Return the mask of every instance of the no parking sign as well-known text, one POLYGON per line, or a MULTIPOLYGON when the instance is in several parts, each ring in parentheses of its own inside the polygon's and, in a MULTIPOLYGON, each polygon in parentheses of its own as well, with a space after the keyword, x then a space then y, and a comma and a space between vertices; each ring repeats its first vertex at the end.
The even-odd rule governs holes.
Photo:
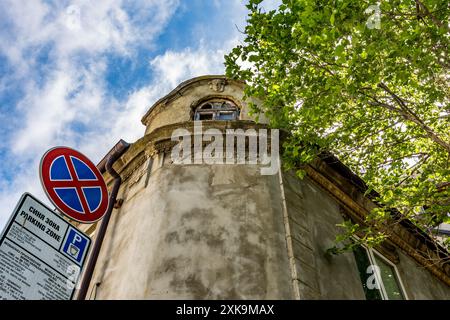
POLYGON ((94 164, 85 156, 77 151, 67 147, 57 147, 49 150, 45 153, 41 160, 40 169, 40 176, 43 187, 49 198, 52 202, 59 210, 70 218, 83 223, 92 223, 102 218, 108 207, 108 194, 106 185, 101 174, 94 164))

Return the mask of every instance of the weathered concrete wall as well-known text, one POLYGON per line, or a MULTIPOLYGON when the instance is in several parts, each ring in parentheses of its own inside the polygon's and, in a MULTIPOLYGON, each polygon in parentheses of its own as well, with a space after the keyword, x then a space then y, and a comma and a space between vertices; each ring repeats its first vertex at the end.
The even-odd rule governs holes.
MULTIPOLYGON (((365 299, 354 256, 352 252, 330 257, 325 255, 326 250, 332 246, 339 229, 336 225, 343 221, 338 202, 308 178, 301 180, 289 173, 282 174, 282 186, 278 175, 261 177, 258 165, 172 165, 168 156, 159 154, 154 159, 151 167, 149 160, 141 164, 133 176, 122 185, 120 195, 124 200, 124 205, 114 212, 92 283, 99 283, 95 299, 346 299, 365 299), (288 217, 286 227, 283 215, 288 217)), ((400 261, 396 265, 408 299, 450 299, 450 288, 438 280, 427 270, 397 248, 400 261)))
MULTIPOLYGON (((118 196, 124 200, 122 208, 114 210, 91 284, 89 298, 102 299, 365 299, 354 256, 350 253, 330 257, 325 255, 340 230, 336 225, 344 221, 339 206, 343 199, 326 193, 324 185, 307 178, 300 180, 290 173, 262 176, 258 165, 173 165, 170 160, 170 134, 176 127, 190 127, 192 106, 208 97, 220 97, 233 100, 241 109, 240 120, 251 120, 247 106, 242 100, 243 83, 229 80, 224 87, 211 85, 211 81, 223 80, 223 77, 199 77, 183 85, 154 105, 152 110, 144 117, 147 135, 140 140, 114 165, 124 179, 118 196)), ((398 248, 399 261, 397 267, 408 297, 412 299, 450 299, 450 288, 398 248)), ((335 169, 329 171, 335 179, 331 186, 367 206, 375 206, 366 198, 346 185, 335 169)), ((233 127, 258 127, 253 121, 231 122, 204 122, 224 129, 233 127)))
POLYGON ((105 241, 106 247, 102 251, 92 283, 101 282, 97 290, 96 299, 271 299, 292 299, 293 295, 287 254, 280 196, 280 188, 277 176, 261 176, 258 166, 238 165, 193 165, 187 166, 165 165, 161 168, 154 167, 146 188, 144 182, 139 182, 141 190, 123 194, 124 204, 111 221, 105 241))
MULTIPOLYGON (((346 253, 329 257, 325 255, 326 250, 333 246, 335 238, 340 229, 335 225, 342 223, 343 219, 337 201, 330 196, 313 182, 307 178, 300 180, 296 178, 291 174, 283 174, 283 180, 284 190, 289 218, 289 226, 292 237, 293 254, 290 258, 295 264, 300 294, 300 299, 365 299, 364 293, 353 253, 346 253)), ((427 270, 398 248, 396 250, 399 256, 399 261, 396 266, 408 299, 441 299, 446 300, 450 299, 450 287, 438 280, 427 270)))
POLYGON ((396 265, 397 268, 405 288, 406 293, 409 299, 420 300, 428 299, 433 300, 450 300, 450 287, 439 281, 427 270, 422 266, 417 263, 410 257, 399 250, 400 263, 396 265))
POLYGON ((352 252, 327 258, 325 254, 327 249, 333 246, 335 238, 339 231, 336 225, 342 222, 337 202, 307 178, 300 180, 289 173, 283 175, 283 182, 289 221, 289 226, 292 240, 293 252, 293 261, 295 265, 301 299, 365 299, 364 292, 361 284, 357 267, 352 252))

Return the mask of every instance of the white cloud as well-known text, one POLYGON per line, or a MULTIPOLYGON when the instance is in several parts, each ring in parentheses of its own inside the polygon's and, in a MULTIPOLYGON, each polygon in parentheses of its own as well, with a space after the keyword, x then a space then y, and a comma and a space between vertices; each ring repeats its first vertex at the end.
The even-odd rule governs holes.
POLYGON ((96 143, 83 143, 83 148, 86 153, 100 159, 117 140, 123 139, 129 142, 133 142, 144 134, 145 128, 141 123, 141 118, 154 102, 168 93, 183 81, 197 76, 209 74, 220 74, 224 73, 223 59, 226 49, 232 46, 237 41, 233 39, 225 42, 224 49, 220 48, 212 48, 201 45, 197 49, 190 48, 186 48, 180 51, 168 51, 153 58, 150 62, 154 79, 151 83, 133 92, 128 96, 127 100, 121 103, 117 101, 111 101, 112 105, 108 111, 102 114, 102 119, 105 129, 84 135, 84 140, 86 141, 95 139, 96 143), (99 145, 107 146, 107 148, 98 148, 99 145))
POLYGON ((218 51, 201 49, 197 51, 192 51, 191 47, 179 52, 168 51, 164 55, 154 58, 150 63, 156 72, 156 75, 164 80, 170 87, 174 87, 184 80, 185 80, 194 76, 204 75, 210 73, 223 73, 223 68, 221 65, 223 62, 223 56, 224 52, 221 50, 218 51))
MULTIPOLYGON (((133 56, 135 48, 139 45, 152 49, 156 38, 171 18, 178 5, 178 1, 149 1, 136 3, 127 1, 81 1, 49 3, 35 0, 14 1, 2 2, 0 17, 12 23, 9 30, 0 32, 0 51, 14 67, 13 72, 1 78, 0 91, 8 83, 20 83, 26 94, 16 106, 16 115, 20 120, 20 126, 16 128, 8 143, 8 165, 14 167, 11 181, 0 181, 0 202, 4 208, 0 215, 0 229, 6 221, 22 193, 27 190, 48 203, 40 185, 38 171, 40 157, 52 145, 66 145, 79 149, 95 162, 99 161, 104 155, 120 138, 132 142, 141 137, 145 129, 140 122, 142 116, 155 101, 166 94, 182 81, 196 76, 208 74, 220 74, 224 72, 223 57, 242 37, 234 27, 213 41, 194 41, 192 46, 178 51, 169 50, 149 60, 154 80, 130 93, 124 100, 117 100, 106 88, 107 55, 111 53, 122 56, 133 56), (40 51, 49 50, 49 61, 44 71, 38 72, 42 64, 38 57, 40 51)), ((230 17, 239 10, 239 14, 242 18, 245 11, 240 1, 220 2, 220 6, 225 6, 230 17)))
POLYGON ((33 0, 1 2, 0 18, 8 27, 0 31, 0 54, 5 57, 13 68, 9 74, 2 75, 1 88, 14 84, 22 88, 25 94, 14 109, 15 120, 19 123, 8 142, 7 158, 2 164, 11 166, 11 178, 0 182, 0 202, 5 211, 0 212, 0 228, 5 221, 23 192, 28 190, 39 196, 43 196, 38 177, 38 166, 40 157, 51 145, 66 145, 79 148, 96 162, 115 142, 114 138, 121 136, 135 138, 138 134, 138 128, 143 129, 138 122, 128 127, 113 117, 122 116, 131 119, 139 118, 143 106, 136 107, 146 90, 131 95, 129 102, 125 102, 125 107, 107 92, 105 87, 106 55, 111 54, 123 56, 131 55, 138 45, 149 47, 164 27, 177 7, 179 1, 148 1, 139 3, 107 0, 97 1, 48 2, 33 0), (48 61, 41 61, 40 53, 47 50, 48 61), (78 126, 85 126, 83 131, 78 126))
POLYGON ((268 11, 277 9, 282 3, 282 1, 280 0, 264 0, 259 6, 265 10, 268 11))
POLYGON ((67 6, 53 4, 52 8, 38 1, 12 1, 7 5, 9 17, 14 21, 15 41, 12 46, 2 46, 1 50, 16 64, 21 66, 19 72, 27 76, 33 72, 29 71, 37 64, 36 54, 29 54, 30 51, 37 50, 48 44, 52 47, 49 57, 53 61, 42 86, 42 79, 24 79, 29 89, 19 105, 19 111, 23 112, 25 120, 23 128, 18 130, 14 140, 12 150, 17 153, 38 149, 42 146, 49 145, 50 141, 67 140, 63 128, 73 121, 82 122, 97 115, 100 104, 109 102, 101 99, 105 94, 103 90, 104 54, 111 52, 124 55, 128 54, 137 41, 150 41, 160 32, 171 13, 175 10, 177 3, 173 1, 161 2, 149 1, 144 8, 142 4, 132 10, 143 11, 154 11, 153 18, 142 25, 135 25, 130 22, 134 19, 142 23, 141 12, 132 18, 123 10, 121 1, 75 1, 67 6), (28 22, 23 24, 24 19, 28 22))
POLYGON ((25 191, 29 192, 45 203, 51 208, 54 208, 47 199, 43 189, 40 184, 38 169, 39 165, 39 160, 37 159, 26 166, 21 167, 21 171, 19 175, 16 176, 13 183, 6 186, 2 186, 3 183, 0 183, 0 202, 2 206, 2 210, 0 213, 0 232, 18 202, 20 197, 25 191))

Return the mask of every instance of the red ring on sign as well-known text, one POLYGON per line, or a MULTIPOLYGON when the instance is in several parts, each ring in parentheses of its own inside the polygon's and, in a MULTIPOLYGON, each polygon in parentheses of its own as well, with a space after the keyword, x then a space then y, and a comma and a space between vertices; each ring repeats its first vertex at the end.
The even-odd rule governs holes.
POLYGON ((108 207, 109 199, 106 184, 101 174, 97 168, 86 156, 75 150, 67 147, 56 147, 47 151, 42 158, 40 164, 40 176, 41 182, 46 193, 50 200, 59 210, 70 218, 79 222, 86 223, 92 223, 101 219, 106 212, 108 207), (70 175, 70 179, 60 180, 51 180, 51 168, 54 161, 62 156, 64 157, 65 163, 70 175), (69 205, 59 197, 55 190, 59 188, 64 189, 75 189, 77 195, 83 211, 77 210, 69 205), (90 187, 101 188, 101 198, 98 206, 91 211, 89 207, 87 198, 82 188, 88 188, 90 187), (72 158, 75 158, 84 163, 92 172, 95 176, 95 179, 79 179, 72 158))

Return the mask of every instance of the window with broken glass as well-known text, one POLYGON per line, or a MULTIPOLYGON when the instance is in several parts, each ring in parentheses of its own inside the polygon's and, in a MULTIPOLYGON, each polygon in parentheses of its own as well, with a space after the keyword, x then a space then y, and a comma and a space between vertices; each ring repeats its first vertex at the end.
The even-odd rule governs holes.
POLYGON ((230 101, 218 100, 210 101, 205 102, 195 109, 194 120, 198 120, 202 121, 209 120, 225 120, 223 121, 237 120, 239 117, 239 108, 230 101))

